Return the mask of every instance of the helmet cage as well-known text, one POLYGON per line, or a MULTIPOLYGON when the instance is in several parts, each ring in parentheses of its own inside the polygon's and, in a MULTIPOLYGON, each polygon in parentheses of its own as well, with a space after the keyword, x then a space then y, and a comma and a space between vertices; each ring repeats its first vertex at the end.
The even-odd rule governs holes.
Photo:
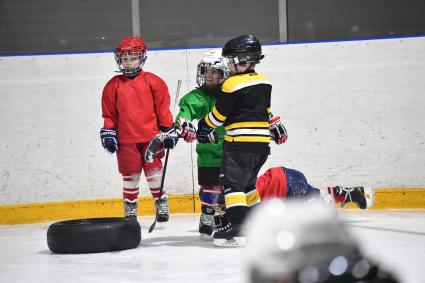
POLYGON ((133 77, 139 74, 140 73, 145 62, 147 57, 146 52, 146 50, 136 51, 134 52, 130 50, 130 51, 123 50, 119 50, 114 53, 114 54, 118 69, 126 76, 129 77, 133 77), (136 67, 125 66, 122 62, 127 61, 135 60, 136 58, 139 62, 136 67))
POLYGON ((130 37, 125 37, 119 42, 118 46, 115 50, 114 54, 115 58, 118 68, 125 76, 130 77, 134 77, 140 73, 143 65, 147 57, 146 54, 147 48, 142 39, 138 36, 128 36, 130 37), (135 67, 134 60, 138 60, 138 63, 135 67))
POLYGON ((249 46, 246 48, 240 48, 228 50, 223 50, 224 63, 229 73, 239 73, 237 66, 244 66, 249 64, 248 70, 254 69, 255 65, 260 63, 260 60, 264 58, 264 55, 261 54, 261 48, 259 51, 257 47, 249 46), (233 66, 234 72, 230 72, 230 68, 231 64, 233 66))
POLYGON ((227 67, 232 66, 236 71, 232 73, 239 73, 237 66, 245 66, 249 64, 248 69, 249 70, 253 69, 264 57, 262 54, 261 45, 257 38, 252 35, 244 35, 237 37, 230 40, 225 44, 222 50, 222 56, 228 59, 227 63, 227 67))
POLYGON ((221 57, 219 61, 211 62, 200 62, 197 67, 197 70, 196 81, 199 87, 204 87, 209 88, 205 86, 206 80, 206 79, 205 75, 207 70, 210 69, 219 70, 220 74, 219 80, 217 85, 214 85, 210 88, 213 88, 219 85, 221 85, 228 76, 228 72, 224 65, 222 59, 221 61, 221 57))

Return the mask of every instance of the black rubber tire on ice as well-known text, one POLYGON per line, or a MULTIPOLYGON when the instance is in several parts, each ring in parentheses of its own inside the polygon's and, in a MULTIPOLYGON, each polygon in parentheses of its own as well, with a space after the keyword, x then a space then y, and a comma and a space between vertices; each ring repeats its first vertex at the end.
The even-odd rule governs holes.
POLYGON ((57 222, 50 225, 47 232, 47 243, 50 250, 55 253, 75 254, 78 253, 92 253, 117 251, 136 248, 140 245, 141 239, 141 228, 137 220, 129 218, 94 218, 90 219, 81 219, 57 222))

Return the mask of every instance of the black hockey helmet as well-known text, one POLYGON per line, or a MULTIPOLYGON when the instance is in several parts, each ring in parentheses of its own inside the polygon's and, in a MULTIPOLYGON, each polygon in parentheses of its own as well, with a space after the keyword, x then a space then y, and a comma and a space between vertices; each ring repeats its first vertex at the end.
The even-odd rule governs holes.
POLYGON ((261 45, 259 41, 255 36, 251 35, 242 35, 228 41, 224 46, 222 50, 222 56, 229 58, 229 57, 234 59, 236 64, 252 63, 257 64, 261 62, 259 61, 265 57, 262 54, 261 45))

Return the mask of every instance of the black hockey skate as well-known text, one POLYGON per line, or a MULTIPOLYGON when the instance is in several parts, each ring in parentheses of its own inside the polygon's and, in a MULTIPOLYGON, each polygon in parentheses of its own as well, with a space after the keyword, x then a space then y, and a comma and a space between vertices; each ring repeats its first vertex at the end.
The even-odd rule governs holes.
POLYGON ((211 236, 213 232, 215 226, 214 217, 215 210, 211 207, 204 205, 203 205, 201 209, 202 211, 200 218, 199 227, 200 238, 204 240, 211 240, 212 238, 211 236))
POLYGON ((214 216, 214 230, 217 231, 222 227, 224 227, 228 223, 225 212, 224 214, 218 214, 214 216))
POLYGON ((341 204, 341 207, 345 207, 346 204, 352 202, 356 204, 360 209, 366 209, 367 207, 367 200, 366 200, 364 187, 358 187, 346 188, 339 186, 337 186, 333 188, 334 192, 338 195, 344 197, 344 198, 341 204))
POLYGON ((135 202, 131 202, 126 200, 124 200, 124 217, 127 218, 132 218, 137 219, 137 214, 138 204, 137 199, 135 202))
POLYGON ((168 201, 168 197, 165 195, 164 195, 163 196, 155 201, 155 206, 158 212, 157 217, 157 221, 160 222, 167 222, 169 219, 168 201))
POLYGON ((217 232, 215 232, 213 236, 214 240, 213 244, 217 246, 224 247, 235 247, 244 246, 246 243, 245 237, 241 234, 241 226, 239 225, 233 225, 229 222, 224 226, 220 228, 217 232))

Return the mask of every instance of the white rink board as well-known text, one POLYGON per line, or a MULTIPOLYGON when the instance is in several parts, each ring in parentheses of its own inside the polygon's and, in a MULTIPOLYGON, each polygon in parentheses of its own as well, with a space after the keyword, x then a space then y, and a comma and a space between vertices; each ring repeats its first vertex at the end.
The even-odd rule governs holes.
MULTIPOLYGON (((281 146, 272 145, 272 154, 262 171, 271 166, 285 166, 303 171, 313 186, 322 187, 332 184, 377 186, 382 187, 425 187, 425 178, 422 173, 425 168, 425 117, 423 109, 425 105, 425 51, 425 37, 378 40, 265 46, 263 53, 267 56, 256 69, 273 82, 272 109, 275 114, 281 115, 289 133, 289 141, 281 146)), ((0 57, 0 126, 2 133, 0 140, 1 157, 0 168, 0 205, 120 197, 122 192, 115 156, 106 154, 100 144, 99 130, 102 125, 100 102, 103 86, 115 73, 116 68, 112 53, 9 57, 0 57)), ((205 49, 149 51, 145 70, 154 72, 165 80, 169 87, 173 105, 177 81, 183 80, 181 95, 195 87, 196 65, 205 49)), ((165 185, 170 194, 192 194, 192 168, 195 178, 195 191, 197 191, 196 165, 191 162, 191 146, 181 141, 177 149, 171 152, 165 185)), ((148 188, 144 180, 140 187, 148 188)), ((142 195, 148 195, 148 191, 142 189, 142 195)))

